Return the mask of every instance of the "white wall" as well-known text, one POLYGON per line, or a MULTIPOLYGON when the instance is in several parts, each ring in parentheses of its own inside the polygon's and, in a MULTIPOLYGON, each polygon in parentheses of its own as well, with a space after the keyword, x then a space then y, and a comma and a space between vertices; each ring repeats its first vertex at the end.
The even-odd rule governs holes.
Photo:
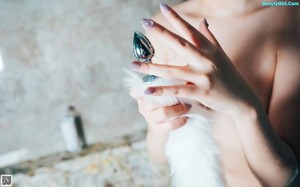
MULTIPOLYGON (((22 159, 33 158, 63 150, 64 146, 59 125, 68 105, 74 105, 81 114, 88 143, 113 141, 117 138, 143 130, 146 126, 142 118, 138 114, 136 104, 122 87, 123 67, 133 60, 132 49, 132 35, 135 30, 143 31, 139 20, 144 17, 149 17, 159 10, 160 0, 153 1, 147 0, 87 0, 83 1, 65 0, 43 0, 39 1, 31 0, 11 0, 9 1, 0 1, 0 51, 3 63, 3 69, 0 73, 0 155, 5 156, 22 152, 22 159)), ((163 1, 172 4, 179 2, 175 0, 163 1)))

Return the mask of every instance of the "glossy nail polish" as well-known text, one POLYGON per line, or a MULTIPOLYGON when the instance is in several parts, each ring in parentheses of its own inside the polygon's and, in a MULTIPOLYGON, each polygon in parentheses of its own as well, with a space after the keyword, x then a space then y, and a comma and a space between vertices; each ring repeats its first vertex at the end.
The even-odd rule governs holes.
POLYGON ((155 93, 153 92, 155 92, 155 88, 148 88, 143 92, 148 95, 155 93))
POLYGON ((164 11, 169 11, 171 9, 167 4, 161 3, 160 4, 160 8, 164 11))
POLYGON ((152 28, 154 26, 154 22, 150 19, 143 18, 142 21, 143 26, 145 26, 147 28, 152 28))

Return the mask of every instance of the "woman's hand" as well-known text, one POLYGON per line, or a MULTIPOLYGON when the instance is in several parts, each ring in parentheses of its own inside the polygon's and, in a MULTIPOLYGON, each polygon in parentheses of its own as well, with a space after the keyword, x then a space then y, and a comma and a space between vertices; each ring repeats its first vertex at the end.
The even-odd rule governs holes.
POLYGON ((238 116, 239 111, 242 106, 259 103, 259 99, 235 68, 216 40, 207 27, 207 23, 204 19, 200 25, 200 32, 184 20, 172 9, 163 4, 161 6, 162 12, 167 20, 178 30, 180 36, 173 33, 157 23, 149 19, 143 19, 143 26, 147 31, 161 39, 166 45, 175 50, 182 59, 186 59, 186 66, 178 66, 154 64, 149 63, 133 62, 129 67, 133 70, 148 74, 153 74, 162 77, 183 80, 187 82, 183 85, 150 87, 144 93, 157 96, 166 95, 171 96, 192 98, 213 109, 230 115, 234 115, 238 116))
POLYGON ((143 96, 139 96, 133 89, 130 93, 133 98, 137 100, 138 104, 139 111, 143 116, 148 124, 149 128, 152 130, 162 133, 166 134, 182 126, 186 123, 186 117, 182 117, 181 115, 187 112, 191 107, 191 105, 187 104, 181 103, 171 106, 165 106, 163 107, 150 102, 144 99, 143 96))
MULTIPOLYGON (((144 93, 156 96, 166 95, 171 96, 192 98, 205 105, 215 110, 229 115, 233 120, 240 140, 243 146, 243 152, 250 168, 253 173, 264 186, 274 186, 275 183, 279 186, 285 186, 292 179, 297 167, 297 159, 291 148, 279 138, 274 131, 267 115, 258 97, 235 68, 214 37, 208 29, 204 21, 201 22, 199 31, 193 27, 180 17, 176 12, 166 5, 161 4, 162 12, 166 18, 178 31, 179 35, 177 35, 151 20, 147 19, 143 19, 143 25, 145 29, 168 46, 176 51, 180 58, 186 60, 185 66, 166 65, 134 62, 129 66, 132 70, 148 74, 153 74, 162 77, 183 80, 185 84, 173 86, 167 86, 149 87, 144 93)), ((157 142, 153 142, 153 146, 157 145, 157 142)), ((289 125, 284 123, 284 126, 289 125)), ((156 138, 151 139, 156 141, 156 138)))
POLYGON ((292 177, 297 168, 297 159, 291 148, 288 147, 275 133, 258 97, 234 67, 232 63, 208 29, 204 20, 200 25, 200 32, 189 24, 179 16, 176 12, 166 5, 161 4, 162 12, 166 18, 178 31, 181 36, 177 35, 151 20, 147 19, 143 19, 143 25, 145 29, 177 52, 181 59, 186 59, 186 66, 180 66, 153 64, 134 62, 129 66, 132 70, 148 74, 153 74, 162 77, 183 80, 186 84, 171 86, 167 86, 149 87, 144 93, 156 96, 166 95, 171 96, 192 98, 209 107, 215 110, 229 115, 233 120, 243 147, 243 151, 251 170, 264 186, 274 186, 275 183, 279 186, 285 186, 292 177))
POLYGON ((139 111, 144 117, 148 124, 148 128, 146 141, 148 150, 151 157, 156 163, 163 164, 168 163, 165 154, 165 145, 168 139, 170 132, 175 130, 182 126, 186 124, 187 118, 180 116, 187 112, 191 107, 191 105, 182 103, 177 104, 172 106, 168 106, 162 107, 161 105, 157 105, 146 100, 133 89, 132 89, 130 93, 133 98, 137 100, 139 109, 139 111))

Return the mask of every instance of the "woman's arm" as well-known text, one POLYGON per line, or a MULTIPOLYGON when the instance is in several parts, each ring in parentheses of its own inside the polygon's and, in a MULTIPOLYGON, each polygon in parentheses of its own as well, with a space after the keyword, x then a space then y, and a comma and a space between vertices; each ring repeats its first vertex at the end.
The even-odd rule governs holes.
MULTIPOLYGON (((300 47, 300 40, 297 41, 298 46, 284 46, 280 51, 274 82, 272 96, 270 104, 269 114, 269 118, 272 125, 275 131, 283 141, 289 145, 292 149, 296 155, 298 162, 298 168, 299 170, 300 152, 300 146, 299 142, 300 138, 300 53, 299 55, 300 47)), ((298 175, 298 180, 297 186, 300 186, 300 175, 298 175)), ((291 36, 297 36, 296 34, 291 36)))
POLYGON ((299 168, 300 152, 299 136, 300 134, 300 56, 300 29, 296 32, 290 33, 290 30, 294 31, 298 30, 293 28, 288 30, 285 34, 279 50, 278 55, 274 80, 268 115, 268 117, 260 105, 253 105, 241 107, 240 112, 233 118, 236 122, 236 126, 243 144, 247 159, 251 167, 262 179, 268 186, 281 185, 275 181, 284 181, 284 178, 291 178, 290 186, 300 186, 300 176, 295 176, 299 168), (270 147, 270 150, 266 149, 264 152, 264 147, 270 147))
MULTIPOLYGON (((263 106, 247 105, 242 105, 239 111, 231 115, 242 143, 246 159, 251 169, 264 186, 273 187, 282 187, 287 185, 296 173, 297 169, 297 160, 293 150, 283 141, 278 137, 273 129, 269 119, 262 107, 263 106)), ((289 129, 295 128, 295 122, 287 124, 281 120, 281 125, 284 126, 285 132, 289 129)), ((276 113, 276 115, 280 116, 285 114, 276 113)), ((299 111, 289 111, 296 114, 299 111)), ((290 107, 291 110, 296 107, 290 107)), ((298 133, 294 131, 289 133, 298 133)))

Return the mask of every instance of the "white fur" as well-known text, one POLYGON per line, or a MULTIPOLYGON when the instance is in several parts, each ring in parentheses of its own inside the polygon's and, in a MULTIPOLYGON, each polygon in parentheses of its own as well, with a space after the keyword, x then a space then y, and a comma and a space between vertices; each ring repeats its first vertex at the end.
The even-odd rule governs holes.
POLYGON ((182 83, 181 81, 164 79, 160 78, 149 84, 142 81, 142 76, 127 70, 128 76, 124 79, 125 85, 129 88, 133 88, 139 92, 145 99, 159 104, 162 106, 170 106, 180 102, 181 100, 185 103, 192 104, 192 108, 188 113, 183 115, 189 117, 186 125, 170 133, 168 141, 165 148, 166 155, 169 161, 172 179, 172 186, 177 187, 221 187, 225 186, 219 161, 219 153, 215 142, 211 135, 215 124, 211 120, 210 113, 195 101, 186 99, 182 99, 166 96, 154 96, 146 95, 143 93, 146 88, 150 86, 173 85, 182 83))

